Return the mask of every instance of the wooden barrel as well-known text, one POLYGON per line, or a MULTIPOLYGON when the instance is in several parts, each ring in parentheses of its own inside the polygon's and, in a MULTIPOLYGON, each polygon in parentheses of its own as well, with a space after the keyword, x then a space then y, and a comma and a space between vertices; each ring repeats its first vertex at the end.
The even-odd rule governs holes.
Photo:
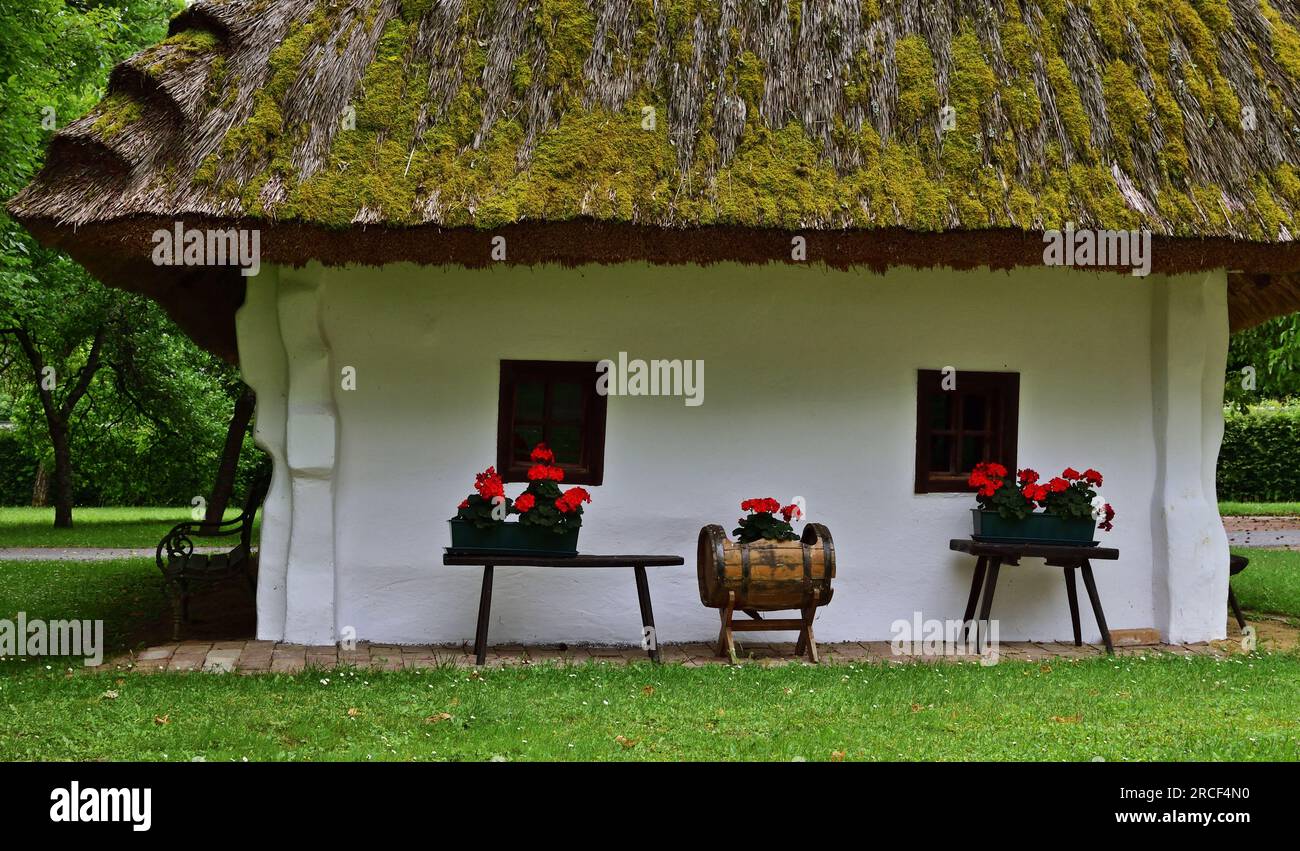
POLYGON ((709 525, 702 528, 698 538, 697 575, 701 602, 707 607, 722 608, 727 605, 729 591, 735 591, 737 610, 765 611, 804 608, 812 603, 815 589, 819 591, 817 605, 826 605, 832 597, 831 581, 835 574, 835 553, 831 535, 825 525, 810 523, 805 526, 801 541, 761 541, 741 545, 729 540, 721 526, 709 525))

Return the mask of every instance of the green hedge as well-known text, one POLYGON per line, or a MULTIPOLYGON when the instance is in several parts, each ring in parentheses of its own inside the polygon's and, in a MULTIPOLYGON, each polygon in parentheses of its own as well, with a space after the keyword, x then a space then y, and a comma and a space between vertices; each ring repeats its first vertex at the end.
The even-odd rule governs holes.
POLYGON ((1300 407, 1258 407, 1245 413, 1229 412, 1225 419, 1225 433, 1217 469, 1217 496, 1220 501, 1300 501, 1300 407))

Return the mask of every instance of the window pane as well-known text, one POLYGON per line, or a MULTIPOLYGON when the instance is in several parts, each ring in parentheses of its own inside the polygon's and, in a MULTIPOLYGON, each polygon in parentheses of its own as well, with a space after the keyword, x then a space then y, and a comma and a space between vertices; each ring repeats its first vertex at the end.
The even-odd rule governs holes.
POLYGON ((952 472, 952 462, 951 457, 954 440, 951 436, 941 435, 932 435, 930 439, 930 464, 929 468, 931 472, 952 472))
POLYGON ((970 472, 980 461, 991 460, 986 457, 986 439, 982 437, 965 435, 962 439, 961 463, 960 472, 970 472))
POLYGON ((555 454, 557 463, 576 464, 581 463, 581 446, 582 438, 581 427, 575 426, 555 425, 550 430, 551 439, 550 447, 555 454))
POLYGON ((931 396, 929 401, 930 411, 930 425, 931 429, 941 430, 954 428, 952 402, 953 394, 949 392, 942 392, 931 396))
POLYGON ((570 382, 557 382, 552 385, 552 404, 551 419, 564 422, 582 421, 584 412, 584 394, 582 385, 570 382))
POLYGON ((962 426, 964 430, 985 430, 988 426, 987 420, 989 407, 987 403, 989 399, 984 395, 966 395, 963 400, 963 417, 962 426))
POLYGON ((527 463, 529 454, 534 446, 543 441, 543 430, 541 426, 520 425, 515 428, 512 451, 513 460, 527 463))
POLYGON ((542 381, 535 379, 521 379, 517 385, 515 407, 515 420, 540 421, 544 418, 544 401, 545 387, 542 381))

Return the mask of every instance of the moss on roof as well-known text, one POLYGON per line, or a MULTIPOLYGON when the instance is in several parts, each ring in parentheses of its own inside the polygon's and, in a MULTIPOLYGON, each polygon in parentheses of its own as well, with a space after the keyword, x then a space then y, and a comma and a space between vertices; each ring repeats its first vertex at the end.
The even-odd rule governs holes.
POLYGON ((195 90, 203 95, 177 109, 179 125, 158 137, 155 151, 113 143, 140 114, 136 91, 121 85, 68 133, 88 135, 124 160, 126 178, 96 188, 62 178, 58 156, 14 205, 19 215, 79 224, 137 214, 206 214, 297 221, 338 228, 359 224, 495 227, 514 222, 592 219, 669 227, 724 224, 790 229, 902 227, 918 231, 1142 225, 1175 236, 1225 236, 1267 242, 1290 239, 1300 210, 1300 37, 1296 11, 1267 0, 1008 0, 998 5, 891 1, 722 3, 697 0, 201 0, 175 20, 168 50, 154 49, 146 67, 165 93, 195 90))

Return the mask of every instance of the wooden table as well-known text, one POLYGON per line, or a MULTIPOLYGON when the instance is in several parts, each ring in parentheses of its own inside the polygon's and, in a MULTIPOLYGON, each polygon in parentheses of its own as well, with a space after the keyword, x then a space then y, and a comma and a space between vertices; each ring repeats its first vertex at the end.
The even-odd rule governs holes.
POLYGON ((983 599, 980 608, 980 622, 988 622, 1000 567, 1004 564, 1018 565, 1021 558, 1042 558, 1048 566, 1063 567, 1072 622, 1075 646, 1082 646, 1077 593, 1074 571, 1077 567, 1082 574, 1096 620, 1108 653, 1113 655, 1114 649, 1096 587, 1090 563, 1091 559, 1116 560, 1119 556, 1118 549, 1093 546, 1071 546, 1025 543, 989 543, 966 539, 951 539, 949 545, 951 550, 977 556, 977 562, 963 623, 969 625, 973 617, 983 586, 983 599))
POLYGON ((633 568, 644 631, 643 635, 650 660, 660 662, 660 656, 645 568, 649 566, 679 566, 684 564, 683 557, 667 555, 580 555, 554 558, 481 554, 445 554, 443 560, 445 565, 483 565, 483 575, 475 641, 476 663, 481 666, 485 663, 494 570, 495 566, 557 568, 633 568))

